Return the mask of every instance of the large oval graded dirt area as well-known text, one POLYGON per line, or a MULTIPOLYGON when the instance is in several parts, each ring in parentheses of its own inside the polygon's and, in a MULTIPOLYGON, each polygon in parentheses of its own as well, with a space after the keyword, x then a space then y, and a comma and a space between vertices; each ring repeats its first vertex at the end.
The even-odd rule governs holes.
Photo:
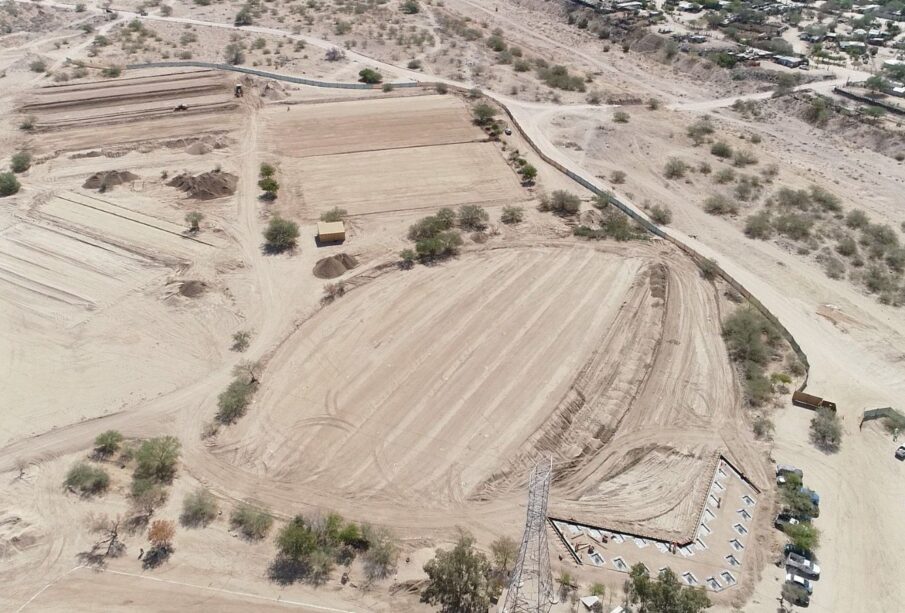
MULTIPOLYGON (((470 254, 442 265, 391 272, 353 290, 309 319, 286 341, 267 366, 254 406, 238 425, 221 434, 214 452, 247 471, 281 484, 307 499, 317 492, 332 498, 379 500, 393 506, 443 507, 476 498, 486 499, 522 486, 526 471, 540 454, 554 456, 558 463, 576 461, 579 471, 563 475, 564 496, 590 503, 596 496, 600 476, 620 469, 605 465, 584 474, 580 467, 605 458, 595 452, 610 440, 619 441, 619 423, 632 419, 633 399, 651 384, 649 374, 663 346, 669 287, 695 304, 676 305, 676 333, 701 334, 697 325, 682 325, 695 319, 713 289, 700 281, 694 265, 684 261, 673 267, 652 244, 608 246, 581 245, 499 249, 470 254)), ((716 353, 712 365, 696 371, 690 356, 675 354, 677 388, 689 388, 689 410, 708 422, 710 405, 695 388, 715 382, 732 384, 731 372, 716 353)), ((642 444, 647 451, 678 433, 674 430, 662 441, 651 430, 642 444)), ((714 447, 706 445, 688 461, 707 464, 714 447)), ((675 403, 683 402, 681 390, 671 394, 675 403)), ((632 445, 620 445, 622 453, 630 453, 632 445)), ((709 314, 716 335, 718 319, 709 314)), ((694 351, 695 342, 680 345, 694 351)))

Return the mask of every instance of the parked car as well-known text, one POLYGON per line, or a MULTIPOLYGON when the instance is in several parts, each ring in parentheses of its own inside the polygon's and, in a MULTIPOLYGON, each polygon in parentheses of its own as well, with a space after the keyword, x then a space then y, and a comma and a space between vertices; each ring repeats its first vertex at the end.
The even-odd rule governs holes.
POLYGON ((905 460, 905 445, 900 445, 897 449, 895 453, 895 457, 900 460, 905 460))
POLYGON ((786 582, 798 585, 802 587, 808 594, 808 595, 812 595, 813 591, 813 585, 811 581, 800 575, 796 573, 792 572, 787 572, 786 577, 786 582))
POLYGON ((807 559, 800 555, 793 553, 789 553, 786 558, 786 564, 787 568, 792 568, 797 570, 806 576, 814 580, 819 579, 820 571, 820 567, 815 563, 807 559))
POLYGON ((786 482, 786 476, 792 474, 797 475, 799 480, 803 479, 803 471, 796 467, 784 464, 778 464, 776 468, 776 480, 778 484, 782 484, 786 482))
POLYGON ((784 511, 777 515, 774 521, 774 527, 784 532, 785 527, 789 525, 796 525, 802 522, 790 512, 784 511))
POLYGON ((784 546, 783 555, 787 556, 791 553, 798 555, 811 562, 816 562, 816 557, 813 552, 807 549, 799 547, 791 543, 788 543, 784 546))

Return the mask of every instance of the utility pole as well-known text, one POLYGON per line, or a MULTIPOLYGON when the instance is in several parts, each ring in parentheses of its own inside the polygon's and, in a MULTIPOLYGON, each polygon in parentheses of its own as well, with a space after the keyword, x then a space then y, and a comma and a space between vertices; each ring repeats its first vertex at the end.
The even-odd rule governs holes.
POLYGON ((538 463, 532 471, 529 481, 529 493, 525 528, 516 564, 510 579, 508 591, 500 613, 548 613, 555 600, 547 537, 547 505, 552 473, 552 458, 538 463))

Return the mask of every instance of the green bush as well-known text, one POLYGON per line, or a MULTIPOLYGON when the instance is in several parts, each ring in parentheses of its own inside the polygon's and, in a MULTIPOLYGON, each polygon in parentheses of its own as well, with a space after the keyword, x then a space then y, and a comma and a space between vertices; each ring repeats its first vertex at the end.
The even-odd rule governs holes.
POLYGON ((687 128, 687 134, 692 140, 695 146, 699 145, 704 142, 705 137, 714 133, 714 128, 708 117, 705 116, 687 128))
POLYGON ((295 248, 299 234, 298 223, 275 216, 270 221, 264 232, 265 244, 266 250, 270 253, 279 253, 295 248))
POLYGON ((613 121, 617 123, 628 123, 630 119, 630 115, 624 111, 616 111, 613 115, 613 121))
POLYGON ((234 423, 246 413, 248 405, 256 388, 256 384, 236 377, 229 385, 218 397, 218 411, 216 415, 217 421, 226 425, 234 423))
POLYGON ((30 168, 32 160, 32 157, 30 153, 23 151, 15 153, 12 157, 10 166, 13 172, 18 173, 24 172, 30 168))
POLYGON ((376 84, 381 83, 383 78, 381 74, 377 71, 369 68, 365 68, 359 72, 359 81, 368 84, 376 84))
POLYGON ((849 212, 846 216, 845 223, 849 228, 858 229, 865 227, 869 224, 869 219, 866 213, 861 210, 856 209, 849 212))
POLYGON ((743 167, 757 163, 757 158, 749 151, 736 151, 733 156, 733 165, 737 167, 743 167))
POLYGON ((343 221, 348 214, 347 210, 338 207, 334 207, 334 208, 324 213, 320 217, 320 221, 325 222, 336 222, 343 221))
POLYGON ((206 526, 216 518, 218 513, 218 506, 214 497, 207 489, 202 487, 185 496, 183 500, 182 512, 180 516, 180 521, 183 526, 192 527, 206 526))
POLYGON ((121 76, 122 68, 118 66, 110 66, 102 69, 101 74, 104 78, 117 78, 121 76))
POLYGON ((664 168, 664 175, 669 179, 683 178, 688 168, 687 164, 678 158, 670 158, 667 162, 664 168))
POLYGON ((276 172, 276 168, 272 165, 265 162, 260 165, 259 174, 261 178, 268 178, 273 176, 276 172))
POLYGON ((714 181, 718 184, 727 184, 735 180, 735 171, 730 168, 725 168, 718 171, 714 174, 714 181))
POLYGON ((122 434, 115 430, 108 430, 96 436, 94 443, 95 447, 95 451, 100 457, 109 456, 118 451, 124 438, 122 434))
POLYGON ((415 249, 420 259, 427 261, 448 257, 457 254, 459 248, 463 242, 458 232, 445 231, 439 233, 432 237, 422 239, 416 242, 415 249))
POLYGON ((712 154, 720 158, 725 158, 723 159, 731 158, 733 154, 733 151, 730 145, 722 141, 718 141, 712 145, 710 150, 712 154))
POLYGON ((85 462, 78 462, 68 470, 64 483, 66 487, 76 490, 83 495, 94 495, 102 493, 108 489, 110 481, 109 476, 105 470, 99 467, 93 466, 85 462))
POLYGON ((230 523, 233 529, 237 530, 241 533, 243 537, 249 540, 260 540, 267 536, 273 522, 273 517, 265 510, 246 504, 242 504, 234 510, 230 517, 230 523))
POLYGON ((852 236, 844 236, 839 239, 835 248, 836 252, 845 257, 851 257, 857 255, 858 251, 858 247, 856 242, 852 236))
POLYGON ((522 207, 516 206, 504 206, 502 212, 500 221, 508 225, 514 225, 522 222, 524 217, 524 211, 522 207))
POLYGON ((791 541, 794 546, 808 551, 812 551, 816 549, 819 543, 819 532, 817 528, 809 523, 800 523, 798 524, 790 524, 785 526, 784 531, 791 541))
POLYGON ((576 75, 570 75, 568 70, 565 66, 559 65, 548 67, 538 63, 537 74, 538 78, 551 88, 569 91, 585 92, 586 90, 584 79, 576 75))
POLYGON ((574 215, 579 211, 581 202, 580 198, 576 195, 563 190, 557 190, 552 193, 550 197, 542 197, 540 205, 540 210, 545 211, 550 211, 562 215, 574 215))
POLYGON ((707 198, 704 203, 704 211, 712 215, 719 215, 736 214, 738 211, 738 207, 736 203, 726 196, 721 194, 714 194, 707 198))
POLYGON ((175 474, 181 446, 178 440, 172 436, 165 436, 151 439, 143 442, 136 454, 137 467, 135 473, 136 478, 147 479, 159 482, 170 482, 175 474))
POLYGON ((10 172, 0 173, 0 197, 4 197, 12 195, 16 193, 20 190, 21 186, 14 174, 10 172))
POLYGON ((810 232, 814 222, 809 218, 803 215, 795 213, 786 213, 775 218, 773 224, 776 231, 781 234, 793 240, 800 241, 807 239, 810 235, 810 232))
POLYGON ((722 333, 731 357, 736 361, 744 364, 751 362, 761 366, 766 365, 773 354, 772 348, 778 344, 781 338, 777 329, 758 311, 752 307, 738 309, 724 320, 722 333))
POLYGON ((481 231, 486 227, 486 223, 489 219, 488 213, 481 207, 477 205, 464 205, 459 208, 458 217, 460 227, 467 230, 481 231))
POLYGON ((765 240, 771 237, 773 231, 771 221, 771 216, 769 211, 762 211, 749 216, 746 220, 744 232, 748 237, 765 240))
POLYGON ((490 105, 482 102, 475 105, 472 110, 475 122, 479 125, 487 125, 494 117, 497 113, 496 109, 490 105))

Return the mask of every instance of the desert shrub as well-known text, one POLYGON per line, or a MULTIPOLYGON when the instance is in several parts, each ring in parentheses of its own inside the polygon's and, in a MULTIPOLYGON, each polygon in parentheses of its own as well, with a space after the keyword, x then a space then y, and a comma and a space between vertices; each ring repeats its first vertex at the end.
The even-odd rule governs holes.
POLYGON ((258 182, 258 186, 264 193, 263 197, 267 200, 274 200, 277 196, 280 187, 278 182, 272 177, 263 177, 258 182))
POLYGON ((269 163, 265 162, 260 164, 259 170, 259 174, 260 178, 268 178, 273 177, 276 172, 276 168, 269 163))
POLYGON ((752 362, 749 362, 744 365, 743 378, 743 383, 745 391, 745 395, 749 405, 757 407, 764 405, 772 396, 773 386, 769 379, 765 376, 763 368, 759 365, 752 362))
POLYGON ((401 3, 400 8, 401 12, 405 14, 417 14, 420 10, 420 6, 418 0, 405 0, 401 3))
POLYGON ((235 333, 232 335, 233 343, 230 349, 236 352, 243 352, 249 347, 251 336, 251 332, 247 330, 243 330, 235 333))
POLYGON ((464 205, 459 208, 458 215, 459 224, 463 229, 470 230, 480 231, 486 228, 486 224, 489 219, 489 214, 481 207, 477 205, 464 205))
POLYGON ((750 362, 762 366, 768 362, 773 353, 772 348, 778 344, 781 338, 777 329, 756 309, 749 307, 738 309, 724 320, 722 333, 731 357, 736 361, 745 364, 750 362))
POLYGON ((725 168, 718 171, 714 174, 714 182, 718 184, 727 184, 735 180, 735 171, 730 168, 725 168))
POLYGON ((733 191, 736 198, 741 201, 746 202, 758 197, 762 189, 759 179, 755 176, 742 176, 733 191))
POLYGON ((879 264, 873 263, 867 267, 864 273, 863 280, 865 286, 871 293, 880 293, 889 292, 895 289, 896 285, 895 279, 879 264))
POLYGON ((520 167, 518 171, 522 178, 525 184, 532 184, 537 176, 537 170, 532 164, 525 163, 520 167))
POLYGON ((613 115, 613 121, 617 123, 628 123, 630 119, 630 115, 624 111, 616 111, 613 115))
POLYGON ((905 272, 905 248, 899 247, 894 247, 887 251, 885 258, 885 261, 888 267, 893 271, 899 273, 905 272))
POLYGON ((861 235, 859 239, 860 243, 867 248, 869 254, 874 258, 880 258, 889 250, 898 246, 899 242, 895 229, 891 226, 883 224, 871 224, 869 223, 861 228, 861 235))
POLYGON ((261 540, 268 534, 273 522, 273 517, 265 510, 243 503, 236 508, 232 513, 230 517, 230 524, 232 528, 240 532, 245 539, 252 540, 261 540))
POLYGON ((845 216, 845 223, 849 228, 858 229, 865 227, 869 224, 869 219, 867 215, 864 211, 857 209, 853 209, 845 216))
POLYGON ((85 462, 78 462, 70 468, 64 481, 65 486, 77 491, 83 495, 94 495, 102 493, 109 487, 110 479, 106 471, 102 468, 91 465, 85 462))
POLYGON ((376 84, 381 83, 383 78, 381 74, 377 71, 369 68, 365 68, 359 72, 359 81, 368 84, 376 84))
POLYGON ((858 247, 856 242, 853 237, 847 235, 840 238, 835 247, 836 252, 845 257, 850 257, 856 255, 858 251, 858 247))
POLYGON ((223 55, 227 64, 234 65, 238 65, 244 63, 245 59, 244 52, 241 46, 236 43, 229 43, 224 49, 223 55))
POLYGON ((218 506, 214 497, 208 490, 202 487, 185 496, 183 503, 182 512, 180 516, 180 521, 183 526, 192 527, 206 526, 216 518, 218 513, 218 506))
POLYGON ((667 162, 664 168, 664 175, 669 179, 673 179, 682 178, 685 174, 688 168, 687 164, 678 158, 670 158, 667 162))
POLYGON ((250 8, 247 4, 239 10, 235 16, 234 21, 234 25, 239 26, 245 26, 252 25, 253 21, 253 16, 250 8))
POLYGON ((726 159, 732 157, 733 153, 731 146, 726 143, 722 141, 718 141, 711 146, 710 152, 717 157, 726 159))
POLYGON ((840 420, 834 411, 826 409, 818 409, 810 424, 810 437, 813 443, 820 449, 826 452, 833 452, 838 451, 841 441, 842 432, 840 420))
POLYGON ((579 211, 581 202, 580 198, 576 195, 564 190, 556 190, 551 194, 549 198, 542 198, 540 208, 543 211, 550 211, 562 215, 574 215, 579 211))
POLYGON ((500 220, 503 223, 510 225, 521 223, 524 217, 524 211, 522 207, 516 206, 504 206, 502 212, 500 220))
POLYGON ((490 105, 485 103, 478 103, 473 107, 472 111, 475 122, 479 125, 487 125, 494 117, 497 113, 496 109, 490 105))
POLYGON ((611 182, 615 184, 623 184, 625 181, 627 176, 625 172, 620 170, 616 170, 611 173, 610 178, 611 182))
POLYGON ((37 120, 35 116, 29 115, 24 118, 19 125, 19 128, 24 131, 30 131, 34 129, 37 120))
POLYGON ((744 232, 748 237, 765 240, 771 237, 772 233, 771 215, 768 211, 762 211, 749 216, 746 220, 744 232))
POLYGON ((498 52, 502 52, 507 49, 507 45, 504 40, 502 36, 498 34, 493 34, 486 39, 486 45, 494 51, 498 52))
POLYGON ((136 454, 137 465, 135 473, 136 478, 149 479, 160 482, 170 482, 175 474, 181 446, 178 440, 172 436, 162 436, 144 441, 136 454))
POLYGON ((737 167, 743 167, 757 163, 757 159, 751 151, 736 151, 733 156, 733 165, 737 167))
POLYGON ((704 141, 705 137, 714 133, 714 128, 708 117, 706 116, 687 127, 687 134, 692 140, 695 145, 699 145, 704 141))
POLYGON ((715 279, 718 274, 719 270, 718 264, 713 258, 701 260, 698 264, 699 266, 702 278, 709 281, 715 279))
POLYGON ((649 212, 651 219, 656 223, 662 225, 668 225, 672 220, 672 215, 671 210, 668 206, 654 205, 649 212))
POLYGON ((438 210, 434 217, 437 221, 441 230, 451 229, 456 224, 456 213, 450 208, 445 207, 438 210))
POLYGON ((794 209, 802 211, 808 210, 811 206, 812 202, 810 193, 805 190, 794 190, 786 187, 782 187, 771 197, 771 203, 783 209, 794 209))
POLYGON ((391 533, 385 529, 376 529, 366 525, 362 529, 362 537, 369 545, 362 555, 363 567, 367 581, 372 581, 389 577, 396 568, 399 554, 399 547, 391 533))
POLYGON ((417 253, 412 249, 406 249, 402 250, 399 255, 400 259, 400 267, 404 269, 411 269, 413 266, 417 257, 417 253))
POLYGON ((96 452, 98 456, 105 457, 109 456, 118 451, 124 438, 122 434, 115 430, 108 430, 96 436, 94 443, 96 452))
POLYGON ((538 78, 546 84, 549 88, 571 91, 585 92, 586 88, 582 77, 575 75, 570 75, 568 70, 565 66, 557 65, 550 67, 538 63, 537 72, 538 78))
POLYGON ((708 197, 704 202, 704 211, 712 215, 719 215, 734 214, 738 212, 738 207, 736 203, 726 196, 721 194, 715 194, 708 197))
POLYGON ((218 397, 218 411, 216 415, 217 421, 223 424, 232 424, 240 418, 246 413, 248 405, 255 390, 256 384, 237 378, 232 381, 226 389, 218 397))
POLYGON ((270 253, 279 253, 295 248, 299 234, 298 223, 275 216, 270 221, 264 232, 265 245, 266 250, 270 253))
POLYGON ((422 68, 422 64, 421 60, 415 59, 411 60, 407 63, 407 68, 410 70, 419 70, 422 68))
POLYGON ((775 429, 775 427, 771 419, 763 414, 758 414, 754 419, 752 423, 752 428, 756 438, 760 440, 770 440, 775 429))
POLYGON ((200 222, 203 220, 204 216, 200 211, 190 211, 184 217, 185 221, 189 224, 189 231, 193 233, 199 232, 200 228, 200 222))
POLYGON ((826 125, 832 113, 831 104, 823 97, 818 96, 811 99, 808 105, 802 113, 802 118, 807 122, 818 127, 822 127, 826 125))
POLYGON ((795 213, 785 213, 776 217, 773 223, 775 230, 779 233, 793 240, 800 241, 806 239, 810 236, 810 231, 813 225, 813 221, 809 218, 803 215, 795 213))
POLYGON ((807 523, 798 523, 800 524, 788 525, 784 528, 785 534, 789 537, 793 545, 801 549, 812 551, 817 548, 819 541, 819 531, 813 524, 807 523))
POLYGON ((12 171, 16 173, 20 173, 29 169, 32 161, 32 157, 30 153, 23 151, 21 151, 14 154, 11 158, 11 162, 10 166, 12 171))
POLYGON ((320 217, 320 221, 325 222, 337 222, 342 221, 348 214, 347 210, 343 209, 339 207, 334 207, 334 208, 324 213, 320 217))
POLYGON ((121 76, 122 68, 118 66, 110 66, 102 69, 100 74, 105 78, 117 78, 121 76))
POLYGON ((811 199, 820 206, 823 210, 833 212, 839 212, 842 210, 841 201, 838 197, 821 187, 812 184, 810 191, 811 199))
POLYGON ((840 279, 844 277, 846 269, 845 264, 842 260, 832 256, 828 256, 823 259, 824 270, 828 277, 835 279, 840 279))
POLYGON ((457 254, 459 248, 463 242, 459 232, 445 231, 439 233, 432 237, 422 239, 417 241, 414 249, 422 261, 428 261, 448 257, 457 254))
POLYGON ((32 61, 29 65, 29 69, 34 72, 39 73, 46 72, 47 65, 46 67, 46 61, 39 59, 32 61))
POLYGON ((441 209, 436 215, 423 218, 409 227, 408 234, 409 240, 416 241, 433 237, 443 231, 451 229, 455 222, 455 213, 450 209, 441 209))

